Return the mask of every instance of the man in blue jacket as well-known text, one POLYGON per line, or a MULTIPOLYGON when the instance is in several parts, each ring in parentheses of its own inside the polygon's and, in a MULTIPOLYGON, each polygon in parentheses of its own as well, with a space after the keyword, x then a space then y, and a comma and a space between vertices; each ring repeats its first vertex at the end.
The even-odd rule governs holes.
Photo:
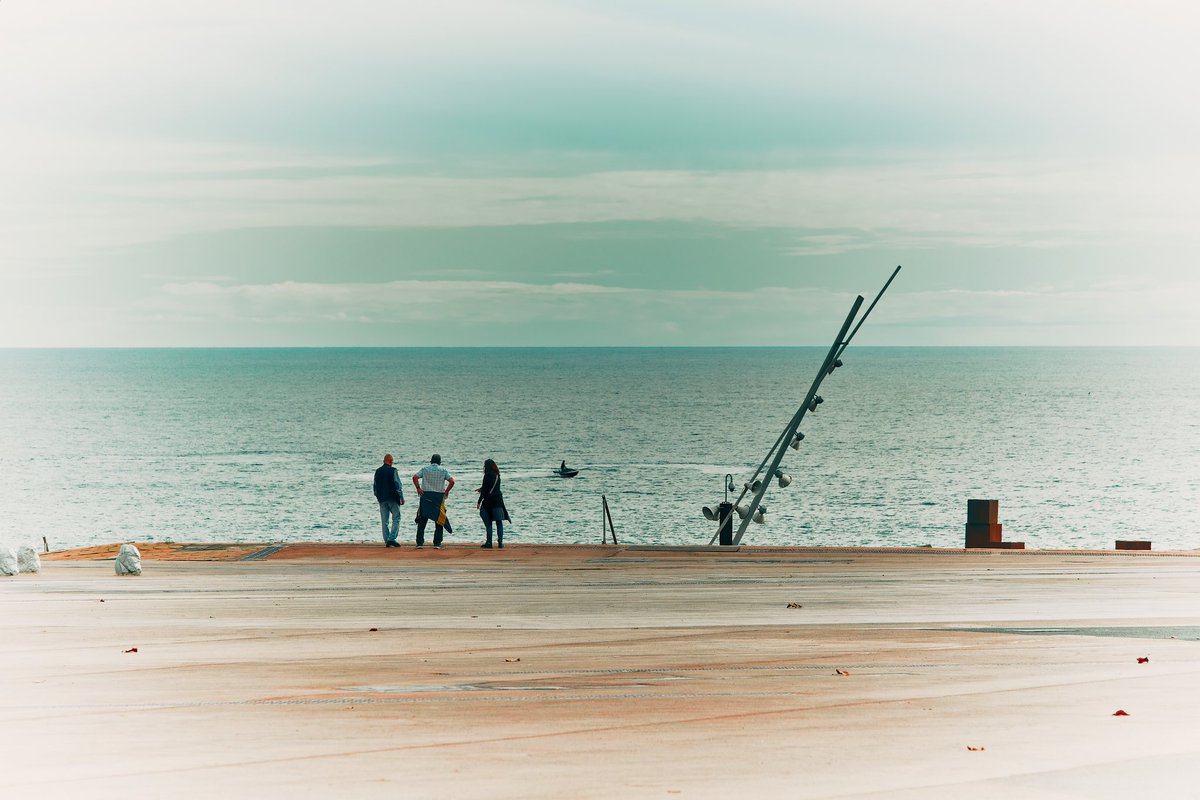
POLYGON ((384 463, 374 473, 373 493, 379 504, 383 536, 386 547, 399 547, 398 536, 400 520, 400 506, 405 503, 399 472, 393 466, 393 456, 387 453, 384 457, 384 463), (389 529, 389 515, 392 519, 389 529))

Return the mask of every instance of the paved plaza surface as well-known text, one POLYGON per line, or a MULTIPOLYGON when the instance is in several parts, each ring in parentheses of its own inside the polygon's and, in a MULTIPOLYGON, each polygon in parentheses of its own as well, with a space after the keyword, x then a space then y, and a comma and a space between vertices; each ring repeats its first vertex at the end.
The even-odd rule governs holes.
POLYGON ((113 575, 114 546, 48 556, 41 573, 0 579, 3 656, 0 668, 0 747, 6 766, 0 796, 16 798, 752 798, 1200 798, 1200 560, 1195 554, 766 548, 708 549, 518 546, 499 551, 367 546, 147 546, 142 577, 113 575))

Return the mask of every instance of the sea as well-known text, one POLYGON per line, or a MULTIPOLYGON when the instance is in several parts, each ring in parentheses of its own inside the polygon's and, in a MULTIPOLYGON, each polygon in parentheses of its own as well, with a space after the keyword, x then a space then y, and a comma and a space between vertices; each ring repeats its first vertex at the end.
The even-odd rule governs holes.
MULTIPOLYGON (((120 542, 382 542, 371 476, 388 452, 406 479, 437 453, 458 482, 448 504, 451 544, 481 542, 483 527, 473 505, 485 458, 498 461, 511 520, 505 539, 518 543, 601 543, 606 502, 620 544, 705 545, 717 532, 701 509, 739 495, 802 403, 825 357, 825 348, 148 349, 0 349, 0 542, 61 549, 120 542), (580 471, 574 479, 553 474, 561 461, 580 471)), ((779 546, 962 547, 968 498, 998 499, 1004 538, 1034 548, 1112 548, 1117 539, 1152 540, 1154 550, 1200 550, 1200 348, 889 348, 851 347, 818 391, 825 401, 803 419, 804 442, 782 460, 791 485, 772 483, 763 500, 765 522, 749 524, 742 544, 779 546)), ((401 541, 413 541, 416 492, 408 490, 401 541)))

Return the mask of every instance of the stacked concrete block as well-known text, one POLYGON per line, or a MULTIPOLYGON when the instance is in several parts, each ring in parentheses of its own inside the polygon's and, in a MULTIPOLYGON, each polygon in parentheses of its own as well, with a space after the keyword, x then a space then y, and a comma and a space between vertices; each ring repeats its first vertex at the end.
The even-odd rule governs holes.
POLYGON ((998 500, 986 499, 969 499, 967 505, 967 521, 965 529, 965 548, 1024 549, 1024 542, 1003 542, 1002 525, 998 520, 999 506, 998 500))
POLYGON ((965 547, 970 548, 985 548, 994 547, 1002 542, 1002 526, 998 520, 998 500, 969 499, 967 505, 967 517, 965 547))

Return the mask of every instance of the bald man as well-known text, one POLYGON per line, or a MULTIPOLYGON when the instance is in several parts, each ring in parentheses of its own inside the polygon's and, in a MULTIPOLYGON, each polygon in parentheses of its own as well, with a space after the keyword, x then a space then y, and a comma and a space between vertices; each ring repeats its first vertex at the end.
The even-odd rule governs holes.
POLYGON ((400 547, 398 540, 400 517, 400 508, 405 502, 399 473, 393 466, 393 456, 388 454, 384 456, 384 463, 374 472, 373 494, 379 503, 383 537, 386 547, 400 547))

